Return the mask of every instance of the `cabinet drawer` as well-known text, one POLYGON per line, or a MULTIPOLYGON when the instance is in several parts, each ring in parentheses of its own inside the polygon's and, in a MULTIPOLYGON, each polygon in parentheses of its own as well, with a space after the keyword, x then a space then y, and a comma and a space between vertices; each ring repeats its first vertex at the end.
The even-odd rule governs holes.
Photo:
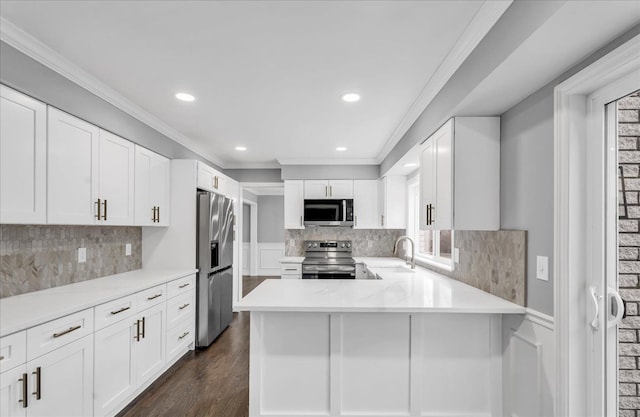
POLYGON ((17 333, 16 333, 0 338, 0 372, 3 372, 20 365, 25 364, 27 355, 26 338, 26 331, 22 331, 17 333))
POLYGON ((178 323, 188 318, 194 318, 195 290, 191 290, 171 299, 167 303, 167 324, 168 328, 173 328, 178 323))
POLYGON ((52 321, 27 330, 27 360, 29 361, 83 337, 92 334, 94 327, 94 309, 90 308, 52 321))
POLYGON ((167 335, 167 358, 169 362, 177 356, 183 354, 188 349, 190 344, 194 342, 195 328, 193 319, 188 319, 178 323, 173 329, 168 330, 167 335))
POLYGON ((302 264, 296 263, 285 263, 281 264, 281 274, 284 275, 297 275, 302 273, 302 264))
POLYGON ((143 291, 137 293, 138 312, 163 302, 167 299, 166 292, 167 294, 166 283, 143 291))
POLYGON ((195 287, 195 275, 191 275, 176 280, 170 281, 167 285, 168 298, 172 298, 176 296, 196 288, 195 287))
POLYGON ((95 307, 95 329, 99 330, 119 321, 132 316, 137 312, 137 295, 136 294, 124 297, 95 307))

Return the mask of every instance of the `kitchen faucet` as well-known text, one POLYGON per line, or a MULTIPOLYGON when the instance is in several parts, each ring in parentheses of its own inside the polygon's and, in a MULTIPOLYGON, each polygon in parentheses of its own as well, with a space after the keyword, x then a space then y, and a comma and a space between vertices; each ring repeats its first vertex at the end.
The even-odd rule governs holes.
MULTIPOLYGON (((393 255, 397 254, 398 244, 400 241, 404 240, 408 240, 411 244, 411 269, 415 269, 415 245, 412 239, 408 236, 404 235, 405 236, 400 236, 396 241, 394 245, 393 255)), ((409 263, 408 259, 407 261, 406 260, 407 264, 409 263)))

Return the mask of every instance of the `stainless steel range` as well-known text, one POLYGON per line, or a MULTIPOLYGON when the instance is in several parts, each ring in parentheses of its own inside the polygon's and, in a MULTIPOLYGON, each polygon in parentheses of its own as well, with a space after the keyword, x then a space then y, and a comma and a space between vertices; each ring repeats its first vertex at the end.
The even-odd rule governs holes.
POLYGON ((302 279, 355 279, 356 272, 354 259, 352 257, 352 241, 305 241, 305 258, 302 264, 302 279))

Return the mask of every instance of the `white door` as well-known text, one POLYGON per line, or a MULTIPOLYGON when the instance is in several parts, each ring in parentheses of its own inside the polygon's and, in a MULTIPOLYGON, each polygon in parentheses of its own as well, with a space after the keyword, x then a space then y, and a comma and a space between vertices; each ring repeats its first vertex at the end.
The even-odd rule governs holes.
POLYGON ((46 105, 0 84, 0 223, 42 224, 46 222, 46 105))
POLYGON ((25 386, 25 379, 28 384, 29 376, 26 372, 25 364, 10 370, 0 373, 0 416, 5 417, 22 417, 26 416, 27 407, 29 403, 31 392, 28 391, 28 385, 25 386), (24 402, 26 396, 27 403, 24 402))
POLYGON ((328 182, 329 188, 329 198, 334 199, 352 199, 354 196, 354 180, 332 180, 328 182))
POLYGON ((48 223, 53 224, 82 224, 87 225, 96 223, 98 190, 99 128, 49 106, 48 113, 47 203, 48 223))
POLYGON ((453 119, 447 123, 434 135, 435 145, 436 164, 435 185, 435 203, 431 208, 431 214, 435 223, 434 230, 451 230, 453 227, 453 126, 453 119))
POLYGON ((138 314, 142 320, 139 340, 135 343, 136 357, 136 379, 138 386, 142 385, 162 369, 165 363, 166 340, 165 335, 165 303, 161 303, 138 314))
POLYGON ((102 218, 97 224, 116 225, 134 225, 134 177, 135 155, 135 145, 131 142, 104 130, 100 130, 99 161, 99 185, 98 194, 102 201, 102 218))
POLYGON ((51 416, 65 417, 80 416, 89 416, 93 414, 93 335, 90 335, 71 343, 27 363, 27 372, 31 374, 30 387, 31 395, 28 406, 28 416, 46 417, 51 416))
POLYGON ((419 211, 420 225, 420 230, 433 230, 434 228, 430 215, 430 208, 436 204, 435 182, 436 178, 435 161, 435 151, 434 138, 430 137, 421 147, 420 164, 420 207, 419 211))
POLYGON ((304 199, 324 199, 329 198, 329 185, 328 181, 324 180, 304 180, 304 199))
POLYGON ((354 180, 353 185, 354 213, 354 228, 361 229, 372 229, 379 228, 378 217, 379 208, 378 193, 378 180, 354 180))
POLYGON ((385 217, 387 213, 387 178, 383 177, 378 180, 378 218, 376 222, 379 228, 386 228, 385 217))
POLYGON ((304 188, 304 182, 301 180, 288 180, 284 182, 284 225, 285 229, 304 229, 303 218, 304 196, 303 192, 304 188))
POLYGON ((170 222, 170 188, 171 164, 169 159, 157 154, 153 160, 151 171, 151 192, 153 205, 157 207, 156 214, 156 220, 155 224, 159 226, 169 226, 170 222))
POLYGON ((149 150, 136 145, 135 156, 135 224, 142 226, 167 226, 169 223, 169 202, 170 180, 170 160, 149 150))
POLYGON ((135 328, 130 317, 95 333, 94 398, 94 416, 98 417, 108 415, 136 390, 135 373, 136 367, 134 351, 135 342, 134 335, 135 328))

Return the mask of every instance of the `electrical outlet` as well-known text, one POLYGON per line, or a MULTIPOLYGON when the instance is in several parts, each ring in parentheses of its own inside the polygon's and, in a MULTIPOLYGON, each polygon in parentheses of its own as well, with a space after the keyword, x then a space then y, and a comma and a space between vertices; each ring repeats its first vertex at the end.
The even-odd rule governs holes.
POLYGON ((537 279, 545 281, 549 281, 548 268, 548 257, 541 256, 537 256, 536 271, 536 275, 537 279))
POLYGON ((78 263, 85 263, 86 261, 86 248, 79 248, 78 251, 78 263))
POLYGON ((129 243, 128 242, 125 246, 125 256, 131 256, 131 244, 129 243))
POLYGON ((454 248, 453 256, 454 260, 455 263, 459 263, 459 248, 454 248))

